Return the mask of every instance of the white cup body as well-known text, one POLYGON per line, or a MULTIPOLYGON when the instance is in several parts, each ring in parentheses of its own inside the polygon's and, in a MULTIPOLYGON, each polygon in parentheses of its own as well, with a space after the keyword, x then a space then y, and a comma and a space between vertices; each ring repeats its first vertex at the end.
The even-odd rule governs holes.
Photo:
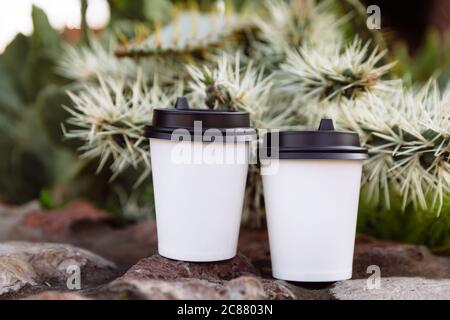
POLYGON ((351 278, 361 176, 363 160, 321 159, 288 159, 273 160, 278 166, 277 173, 263 176, 263 181, 273 274, 275 278, 291 281, 308 282, 323 282, 344 280, 351 278))
POLYGON ((187 141, 180 142, 151 138, 150 142, 158 239, 158 248, 160 255, 171 259, 198 262, 204 262, 225 260, 233 258, 236 254, 248 167, 248 142, 230 142, 211 144, 187 141), (191 150, 191 155, 195 162, 180 162, 179 153, 181 147, 184 152, 191 150), (223 162, 223 156, 234 156, 239 160, 223 162), (207 160, 204 153, 208 153, 207 160))

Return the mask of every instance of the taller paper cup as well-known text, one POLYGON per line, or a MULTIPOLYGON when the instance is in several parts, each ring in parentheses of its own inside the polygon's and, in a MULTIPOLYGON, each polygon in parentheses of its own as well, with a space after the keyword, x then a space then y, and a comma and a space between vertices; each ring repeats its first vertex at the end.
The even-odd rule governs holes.
POLYGON ((276 278, 293 281, 310 282, 323 282, 343 280, 351 278, 360 184, 363 160, 367 158, 367 150, 361 147, 358 135, 353 132, 343 132, 335 131, 331 120, 322 120, 319 131, 292 131, 266 135, 264 142, 266 156, 261 157, 263 178, 273 275, 276 278))
POLYGON ((249 114, 244 112, 236 112, 214 111, 202 109, 189 109, 186 98, 179 98, 174 109, 158 109, 154 110, 153 125, 146 127, 146 137, 150 138, 150 143, 158 238, 158 249, 160 254, 165 257, 178 260, 203 262, 224 260, 232 258, 236 255, 238 238, 249 160, 249 142, 256 139, 256 131, 250 127, 249 114))

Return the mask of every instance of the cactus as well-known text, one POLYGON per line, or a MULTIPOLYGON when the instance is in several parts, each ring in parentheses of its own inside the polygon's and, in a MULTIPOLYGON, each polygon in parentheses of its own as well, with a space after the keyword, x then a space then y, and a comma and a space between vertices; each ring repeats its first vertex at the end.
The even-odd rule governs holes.
POLYGON ((340 43, 343 37, 340 29, 342 22, 334 14, 330 9, 331 1, 326 1, 319 3, 314 0, 295 0, 289 1, 273 0, 263 2, 268 14, 259 15, 254 18, 254 22, 259 31, 257 35, 257 40, 253 44, 253 59, 260 61, 270 68, 278 68, 280 63, 284 62, 287 51, 304 46, 315 47, 319 47, 326 49, 330 47, 330 43, 340 43))
POLYGON ((383 78, 394 66, 394 62, 381 66, 376 66, 387 52, 385 51, 380 52, 376 49, 369 53, 369 43, 363 45, 360 40, 356 39, 342 50, 340 44, 329 44, 329 51, 325 56, 319 48, 301 47, 298 52, 290 51, 285 64, 281 65, 280 84, 287 93, 305 100, 312 100, 316 99, 322 101, 346 99, 355 100, 363 94, 379 94, 394 91, 397 80, 387 80, 383 78))
MULTIPOLYGON (((380 188, 385 190, 384 194, 389 195, 388 187, 391 186, 402 195, 402 207, 403 211, 410 204, 421 210, 432 210, 440 215, 444 204, 444 200, 450 191, 450 88, 441 93, 435 82, 431 82, 419 90, 407 89, 396 94, 383 97, 374 97, 360 101, 356 104, 364 104, 365 108, 358 112, 347 112, 344 121, 362 134, 372 156, 369 165, 366 169, 366 181, 372 190, 380 188), (377 172, 377 178, 374 168, 384 168, 377 172), (384 181, 383 186, 378 183, 384 181)), ((385 199, 389 205, 389 197, 385 199)))
POLYGON ((83 153, 82 158, 101 158, 98 168, 99 172, 111 158, 113 161, 109 168, 114 172, 113 179, 128 167, 143 168, 143 174, 137 182, 138 185, 150 172, 149 148, 148 143, 143 134, 145 125, 151 123, 153 107, 169 106, 169 99, 155 82, 153 88, 147 89, 144 77, 139 73, 135 82, 112 78, 98 78, 100 85, 85 86, 85 89, 74 93, 68 93, 74 103, 72 107, 64 106, 71 116, 65 123, 70 126, 69 130, 63 125, 66 138, 83 140, 84 144, 80 149, 83 153))

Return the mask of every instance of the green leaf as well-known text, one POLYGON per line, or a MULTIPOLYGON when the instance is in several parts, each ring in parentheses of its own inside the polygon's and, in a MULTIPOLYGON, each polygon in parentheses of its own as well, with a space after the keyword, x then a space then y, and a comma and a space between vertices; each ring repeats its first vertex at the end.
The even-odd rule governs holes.
POLYGON ((48 189, 45 189, 41 191, 40 195, 39 200, 41 207, 45 209, 50 210, 54 209, 55 206, 52 194, 51 193, 48 189))
POLYGON ((66 140, 63 135, 61 124, 66 122, 69 114, 63 107, 62 105, 69 106, 73 103, 63 88, 55 85, 52 85, 45 88, 38 96, 35 107, 37 111, 39 119, 48 137, 53 144, 66 148, 70 148, 74 150, 80 146, 80 142, 75 140, 66 140))
POLYGON ((30 52, 23 62, 24 66, 24 70, 22 78, 28 101, 33 101, 36 97, 40 90, 48 84, 61 82, 61 78, 55 74, 55 70, 56 62, 62 51, 60 34, 52 28, 44 12, 33 5, 32 13, 33 25, 34 31, 30 38, 30 52))
POLYGON ((60 44, 60 35, 50 24, 45 12, 41 9, 33 5, 32 12, 33 29, 33 33, 31 37, 31 50, 41 50, 40 54, 41 53, 45 56, 56 58, 61 49, 60 44))

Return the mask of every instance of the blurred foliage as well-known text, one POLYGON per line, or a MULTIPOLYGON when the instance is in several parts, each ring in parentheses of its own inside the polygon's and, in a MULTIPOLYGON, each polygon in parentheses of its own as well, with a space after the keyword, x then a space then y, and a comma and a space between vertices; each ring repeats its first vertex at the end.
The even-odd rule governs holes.
POLYGON ((58 205, 52 194, 53 188, 57 187, 68 199, 81 196, 89 199, 99 206, 106 207, 119 216, 122 209, 115 189, 131 190, 136 178, 130 173, 111 184, 107 183, 112 173, 96 174, 96 164, 80 161, 74 152, 79 145, 76 141, 64 141, 61 125, 69 114, 61 107, 72 102, 65 92, 69 87, 69 81, 59 77, 55 71, 57 61, 60 57, 64 40, 61 34, 52 28, 44 12, 37 7, 33 7, 32 14, 34 32, 29 37, 19 33, 0 56, 0 140, 0 197, 12 203, 22 203, 38 198, 43 206, 50 209, 58 205))
POLYGON ((364 188, 362 191, 358 219, 358 232, 370 235, 379 239, 406 242, 416 244, 424 244, 431 248, 434 252, 444 254, 450 254, 450 214, 450 199, 444 201, 445 205, 440 216, 436 218, 436 213, 423 211, 410 207, 403 212, 401 208, 402 204, 402 198, 394 193, 391 193, 391 207, 389 210, 369 204, 364 200, 366 197, 364 188))
MULTIPOLYGON (((114 25, 119 20, 130 20, 144 22, 163 22, 170 18, 174 8, 198 9, 203 11, 218 10, 218 3, 221 1, 213 0, 135 0, 131 1, 127 0, 108 0, 111 10, 111 21, 114 25)), ((237 10, 248 9, 256 9, 261 7, 261 0, 223 0, 223 3, 228 7, 232 7, 237 10)))
POLYGON ((429 30, 421 48, 412 56, 411 56, 405 43, 400 41, 392 45, 392 51, 393 59, 399 61, 394 72, 399 76, 412 83, 422 83, 427 82, 430 77, 434 77, 438 79, 441 87, 445 87, 450 80, 450 31, 443 40, 436 30, 429 30))
POLYGON ((52 167, 57 152, 51 145, 48 140, 43 127, 39 120, 38 111, 33 105, 39 98, 43 89, 49 84, 61 86, 65 82, 53 72, 56 60, 61 52, 60 36, 50 25, 46 16, 42 10, 33 7, 32 14, 34 33, 29 37, 19 34, 0 57, 0 85, 2 89, 0 93, 0 148, 2 155, 0 162, 0 193, 9 200, 15 202, 22 202, 37 198, 43 188, 51 187, 55 177, 52 167))

